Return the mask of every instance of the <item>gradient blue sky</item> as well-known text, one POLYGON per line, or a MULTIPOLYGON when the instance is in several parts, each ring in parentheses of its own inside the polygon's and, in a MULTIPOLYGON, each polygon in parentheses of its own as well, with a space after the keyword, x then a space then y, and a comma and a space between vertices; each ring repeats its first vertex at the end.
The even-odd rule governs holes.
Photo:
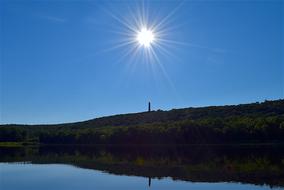
POLYGON ((84 120, 102 116, 124 113, 146 111, 147 103, 151 99, 153 109, 167 109, 197 106, 235 104, 284 98, 283 33, 283 16, 284 4, 282 0, 260 1, 152 1, 121 1, 29 1, 1 0, 0 7, 1 25, 0 38, 1 57, 0 68, 0 123, 58 123, 84 120), (131 46, 118 47, 123 37, 120 33, 126 31, 124 25, 112 16, 131 22, 132 16, 139 17, 142 7, 148 12, 149 23, 167 18, 165 25, 166 38, 177 43, 165 44, 166 53, 157 53, 163 69, 159 66, 150 63, 141 56, 125 55, 131 46))

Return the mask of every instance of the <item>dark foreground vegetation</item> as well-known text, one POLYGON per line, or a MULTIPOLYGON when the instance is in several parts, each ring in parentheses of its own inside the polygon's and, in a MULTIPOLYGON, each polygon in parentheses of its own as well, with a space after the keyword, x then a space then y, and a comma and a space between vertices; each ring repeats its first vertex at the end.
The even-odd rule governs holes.
POLYGON ((118 115, 94 119, 82 122, 52 125, 4 125, 0 126, 0 142, 19 142, 49 144, 148 144, 206 144, 239 143, 284 143, 284 100, 278 100, 276 101, 266 101, 262 103, 256 103, 231 106, 217 106, 198 108, 175 109, 168 111, 156 111, 131 114, 118 115))

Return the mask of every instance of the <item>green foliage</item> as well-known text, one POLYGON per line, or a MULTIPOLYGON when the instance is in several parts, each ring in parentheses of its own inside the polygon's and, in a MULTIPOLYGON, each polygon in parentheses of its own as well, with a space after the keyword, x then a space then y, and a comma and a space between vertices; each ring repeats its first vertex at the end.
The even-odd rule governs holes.
POLYGON ((4 126, 0 128, 0 142, 16 142, 25 141, 27 137, 27 132, 24 128, 16 127, 4 126))
POLYGON ((176 109, 168 111, 156 111, 133 114, 118 115, 100 118, 83 122, 54 125, 35 125, 31 126, 15 125, 4 125, 0 126, 0 141, 26 141, 27 139, 41 143, 48 144, 188 144, 233 143, 265 143, 284 142, 284 100, 266 101, 262 103, 247 104, 234 106, 225 106, 197 108, 176 109))

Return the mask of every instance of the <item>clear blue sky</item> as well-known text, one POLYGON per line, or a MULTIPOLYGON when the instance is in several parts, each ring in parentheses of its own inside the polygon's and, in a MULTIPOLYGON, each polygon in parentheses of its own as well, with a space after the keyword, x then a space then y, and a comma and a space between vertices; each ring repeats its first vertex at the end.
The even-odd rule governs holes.
POLYGON ((59 123, 84 120, 102 116, 124 113, 146 111, 147 103, 151 99, 153 109, 167 109, 198 106, 236 104, 284 98, 283 27, 284 15, 284 4, 282 0, 252 1, 163 1, 141 2, 125 1, 121 3, 114 1, 33 1, 1 0, 0 63, 0 123, 59 123), (126 37, 122 34, 128 31, 119 19, 131 24, 133 17, 138 18, 142 13, 136 10, 147 10, 148 24, 165 20, 164 30, 169 43, 164 43, 165 52, 159 51, 159 47, 151 46, 156 49, 160 64, 151 63, 140 55, 126 54, 132 45, 122 46, 121 41, 126 37))

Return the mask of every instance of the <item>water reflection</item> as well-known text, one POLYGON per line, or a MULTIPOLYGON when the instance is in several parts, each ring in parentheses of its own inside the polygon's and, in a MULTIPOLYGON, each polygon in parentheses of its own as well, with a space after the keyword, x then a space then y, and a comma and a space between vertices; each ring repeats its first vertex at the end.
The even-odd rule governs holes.
POLYGON ((13 148, 0 148, 0 162, 24 162, 29 161, 35 164, 61 163, 74 165, 78 167, 98 170, 114 174, 121 175, 142 176, 148 178, 148 186, 151 187, 151 179, 160 179, 166 177, 170 177, 174 180, 179 180, 197 182, 235 182, 248 183, 258 185, 264 185, 284 187, 284 150, 282 146, 184 146, 142 146, 138 147, 134 146, 43 146, 39 147, 13 148))

